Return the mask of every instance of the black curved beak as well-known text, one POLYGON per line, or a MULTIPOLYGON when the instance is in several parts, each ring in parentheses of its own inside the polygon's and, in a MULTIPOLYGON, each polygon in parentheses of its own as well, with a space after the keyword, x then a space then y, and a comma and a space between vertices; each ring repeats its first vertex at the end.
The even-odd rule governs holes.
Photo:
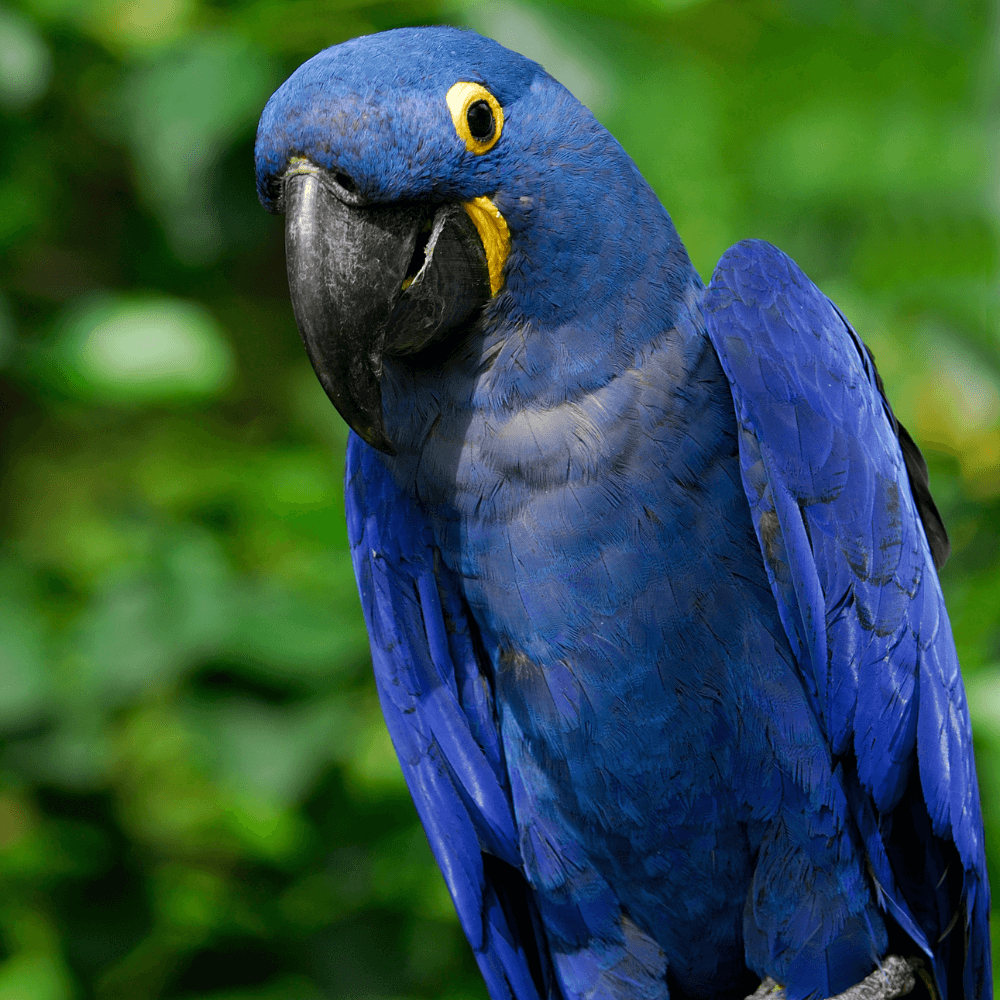
POLYGON ((486 255, 476 229, 461 205, 432 206, 413 204, 365 205, 322 171, 310 165, 296 167, 285 179, 286 253, 289 286, 294 315, 311 362, 323 388, 346 422, 368 443, 387 454, 396 453, 383 421, 381 386, 384 355, 414 353, 466 320, 491 297, 486 255))

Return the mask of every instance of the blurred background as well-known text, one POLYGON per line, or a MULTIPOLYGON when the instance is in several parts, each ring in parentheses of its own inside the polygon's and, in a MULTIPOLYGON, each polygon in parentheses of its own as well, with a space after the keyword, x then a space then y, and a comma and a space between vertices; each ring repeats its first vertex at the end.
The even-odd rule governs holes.
POLYGON ((340 0, 23 0, 0 9, 0 1000, 320 1000, 324 998, 486 1000, 380 722, 346 544, 341 483, 346 430, 313 379, 288 306, 281 221, 265 214, 254 198, 252 151, 256 120, 269 94, 305 58, 343 38, 401 25, 443 22, 471 26, 541 61, 612 129, 658 191, 705 279, 730 243, 754 235, 781 245, 834 298, 873 348, 895 409, 923 447, 955 552, 942 575, 972 703, 988 837, 1000 860, 1000 94, 998 9, 982 0, 573 0, 557 4, 340 0))

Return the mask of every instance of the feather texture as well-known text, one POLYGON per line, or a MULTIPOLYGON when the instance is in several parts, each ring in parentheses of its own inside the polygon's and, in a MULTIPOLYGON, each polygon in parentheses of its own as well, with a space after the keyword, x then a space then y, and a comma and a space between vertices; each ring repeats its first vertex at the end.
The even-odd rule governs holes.
POLYGON ((383 424, 396 453, 386 456, 351 435, 345 494, 350 538, 381 704, 414 801, 493 1000, 738 1000, 768 975, 785 986, 788 1000, 833 996, 866 977, 891 948, 927 956, 941 1000, 989 1000, 988 885, 968 712, 937 573, 948 546, 918 449, 893 415, 869 351, 841 314, 786 256, 763 242, 742 242, 724 255, 707 290, 695 271, 667 213, 620 146, 572 96, 535 64, 469 32, 440 28, 392 31, 332 47, 304 65, 267 103, 257 140, 258 191, 268 208, 280 207, 284 171, 292 160, 348 175, 363 205, 437 205, 487 196, 508 225, 511 243, 500 287, 478 314, 423 351, 377 357, 383 424), (503 108, 503 135, 479 156, 456 134, 445 96, 459 80, 485 87, 503 108))

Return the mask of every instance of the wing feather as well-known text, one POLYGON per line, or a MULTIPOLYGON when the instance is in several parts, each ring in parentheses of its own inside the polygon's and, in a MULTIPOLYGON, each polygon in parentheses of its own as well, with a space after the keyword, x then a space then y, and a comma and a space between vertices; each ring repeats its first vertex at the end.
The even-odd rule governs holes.
POLYGON ((835 755, 852 777, 848 791, 881 903, 932 960, 942 995, 989 997, 988 890, 969 717, 951 633, 935 568, 947 556, 947 538, 928 489, 926 466, 911 439, 892 414, 870 353, 843 317, 787 256, 762 241, 747 241, 731 248, 719 263, 705 298, 706 325, 732 389, 739 429, 741 472, 771 586, 807 692, 835 755), (956 914, 964 918, 965 936, 949 932, 956 914))
POLYGON ((431 534, 419 512, 396 487, 375 452, 352 434, 348 450, 346 503, 353 560, 370 639, 374 671, 383 712, 413 800, 493 1000, 537 1000, 555 993, 544 950, 537 947, 538 920, 522 874, 518 838, 490 690, 462 600, 436 556, 431 534))

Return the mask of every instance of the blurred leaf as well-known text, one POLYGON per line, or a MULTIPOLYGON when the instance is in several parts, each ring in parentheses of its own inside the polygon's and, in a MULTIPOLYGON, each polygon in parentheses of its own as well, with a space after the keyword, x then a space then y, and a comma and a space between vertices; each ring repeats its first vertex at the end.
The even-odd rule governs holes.
POLYGON ((33 906, 18 905, 8 897, 0 909, 0 919, 6 943, 14 953, 0 965, 0 999, 5 1000, 72 1000, 76 995, 71 976, 60 954, 58 929, 48 915, 33 906))
POLYGON ((5 855, 13 849, 19 848, 36 828, 38 820, 36 812, 23 796, 10 792, 0 794, 0 856, 5 855))
POLYGON ((213 261, 219 252, 219 224, 209 198, 209 174, 227 145, 251 127, 276 81, 270 59, 232 33, 218 30, 186 37, 177 47, 132 70, 124 81, 117 104, 120 111, 110 113, 106 126, 113 132, 120 128, 133 154, 141 192, 165 228, 175 253, 184 261, 202 265, 213 261))
POLYGON ((57 957, 47 954, 21 953, 0 964, 0 1000, 71 1000, 75 993, 69 973, 57 957))
POLYGON ((7 764, 35 783, 83 792, 91 791, 107 781, 111 769, 109 741, 87 699, 82 699, 59 725, 36 736, 32 736, 9 745, 4 757, 7 764))
POLYGON ((44 195, 37 175, 30 177, 5 177, 0 180, 0 247, 25 237, 37 224, 43 215, 43 205, 44 195))
POLYGON ((757 171, 760 185, 788 197, 832 199, 859 195, 900 196, 943 197, 957 203, 982 204, 985 195, 983 167, 990 155, 984 134, 973 121, 958 119, 953 114, 936 115, 924 108, 895 102, 874 114, 868 103, 850 104, 842 98, 833 102, 827 94, 824 99, 792 114, 761 139, 757 171), (859 148, 856 137, 866 135, 866 142, 859 148))
POLYGON ((48 47, 30 20, 0 5, 0 107, 14 111, 26 108, 40 98, 48 87, 52 73, 52 58, 48 47))
POLYGON ((14 321, 6 297, 0 292, 0 370, 4 367, 8 359, 14 350, 16 333, 14 321))
POLYGON ((245 661, 245 669, 260 675, 293 677, 309 682, 325 677, 329 678, 355 663, 367 653, 367 635, 355 616, 355 601, 351 600, 340 607, 302 598, 272 586, 263 584, 246 588, 238 599, 235 629, 227 648, 230 655, 245 661))
POLYGON ((725 127, 723 93, 712 76, 700 62, 686 53, 668 50, 661 53, 660 58, 624 84, 620 111, 611 117, 609 126, 625 147, 667 207, 696 267, 708 278, 726 245, 742 235, 734 229, 732 183, 722 158, 725 127), (636 109, 650 106, 652 95, 656 95, 657 113, 649 115, 636 114, 636 109))
POLYGON ((210 870, 172 863, 163 865, 157 870, 152 881, 157 913, 164 922, 187 936, 202 939, 224 921, 231 908, 230 888, 225 879, 210 870))
POLYGON ((243 698, 234 698, 201 706, 189 707, 193 726, 207 743, 206 753, 213 756, 225 784, 284 808, 298 803, 312 787, 323 770, 331 761, 349 759, 354 750, 357 729, 348 699, 336 698, 295 706, 275 706, 243 698))
POLYGON ((115 701, 133 698, 147 688, 169 684, 197 659, 216 652, 229 630, 232 617, 227 565, 216 543, 205 533, 191 532, 173 539, 164 552, 160 564, 148 567, 152 572, 129 574, 108 584, 82 616, 73 648, 82 665, 81 681, 94 695, 115 701))
POLYGON ((122 802, 123 820, 131 838, 168 856, 208 854, 213 857, 239 856, 239 844, 227 831, 226 796, 212 783, 208 763, 199 752, 200 742, 170 705, 149 704, 142 707, 125 720, 114 743, 119 771, 118 793, 122 802))
POLYGON ((36 721, 52 705, 52 678, 45 664, 45 626, 41 616, 31 601, 32 586, 19 567, 10 560, 0 561, 0 621, 4 622, 0 635, 0 731, 36 721))
MULTIPOLYGON (((555 3, 537 3, 533 5, 536 10, 548 10, 554 7, 562 7, 574 12, 587 11, 602 17, 609 17, 642 20, 648 18, 667 17, 704 4, 707 0, 625 0, 613 5, 600 0, 556 0, 555 3)), ((473 0, 472 6, 488 7, 488 0, 473 0)))
MULTIPOLYGON (((263 51, 287 54, 300 61, 314 54, 321 49, 347 39, 390 27, 401 26, 409 21, 403 10, 376 6, 356 0, 295 0, 293 7, 281 0, 250 0, 233 12, 233 25, 245 39, 250 40, 263 51)), ((421 4, 411 9, 418 17, 434 9, 433 5, 421 4)), ((442 22, 444 17, 431 15, 427 20, 442 22)), ((281 81, 277 79, 273 82, 276 87, 281 81)))
POLYGON ((182 1000, 326 1000, 327 995, 320 992, 312 983, 302 977, 295 976, 282 979, 265 987, 217 992, 185 996, 182 1000))
POLYGON ((371 847, 372 879, 373 891, 381 901, 409 907, 414 914, 424 918, 456 924, 457 918, 447 887, 435 862, 423 831, 417 827, 389 837, 382 838, 371 847))
POLYGON ((590 46, 581 47, 581 39, 573 39, 573 23, 552 16, 559 10, 541 8, 512 0, 485 3, 473 1, 456 8, 456 13, 474 29, 493 38, 509 48, 539 63, 597 115, 609 113, 615 102, 615 83, 610 67, 597 49, 590 46))
POLYGON ((362 796, 381 797, 393 792, 403 792, 406 787, 400 766, 377 704, 374 700, 358 706, 359 718, 357 722, 359 730, 354 752, 349 762, 349 776, 353 789, 362 796))
POLYGON ((80 396, 117 404, 140 404, 168 400, 191 399, 215 394, 225 387, 232 375, 233 359, 225 335, 203 307, 183 300, 117 297, 91 301, 73 309, 64 321, 54 350, 56 369, 66 388, 80 396))
POLYGON ((921 436, 933 445, 957 457, 968 485, 984 494, 1000 493, 1000 375, 985 368, 948 332, 929 323, 915 339, 923 362, 920 368, 919 401, 916 428, 921 436))
POLYGON ((76 821, 50 819, 32 827, 0 856, 0 873, 10 887, 12 881, 47 886, 67 877, 80 878, 91 877, 102 874, 107 870, 109 851, 108 839, 93 825, 76 821))
POLYGON ((195 0, 92 0, 85 22, 97 36, 113 46, 119 46, 127 50, 141 50, 160 46, 182 35, 189 26, 196 9, 195 0))
POLYGON ((296 863, 300 863, 308 848, 312 846, 309 826, 296 813, 250 793, 234 792, 226 813, 227 829, 233 834, 247 854, 276 866, 294 868, 296 863))
POLYGON ((974 673, 965 676, 966 693, 974 726, 978 735, 987 736, 1000 747, 1000 664, 993 663, 974 673))

